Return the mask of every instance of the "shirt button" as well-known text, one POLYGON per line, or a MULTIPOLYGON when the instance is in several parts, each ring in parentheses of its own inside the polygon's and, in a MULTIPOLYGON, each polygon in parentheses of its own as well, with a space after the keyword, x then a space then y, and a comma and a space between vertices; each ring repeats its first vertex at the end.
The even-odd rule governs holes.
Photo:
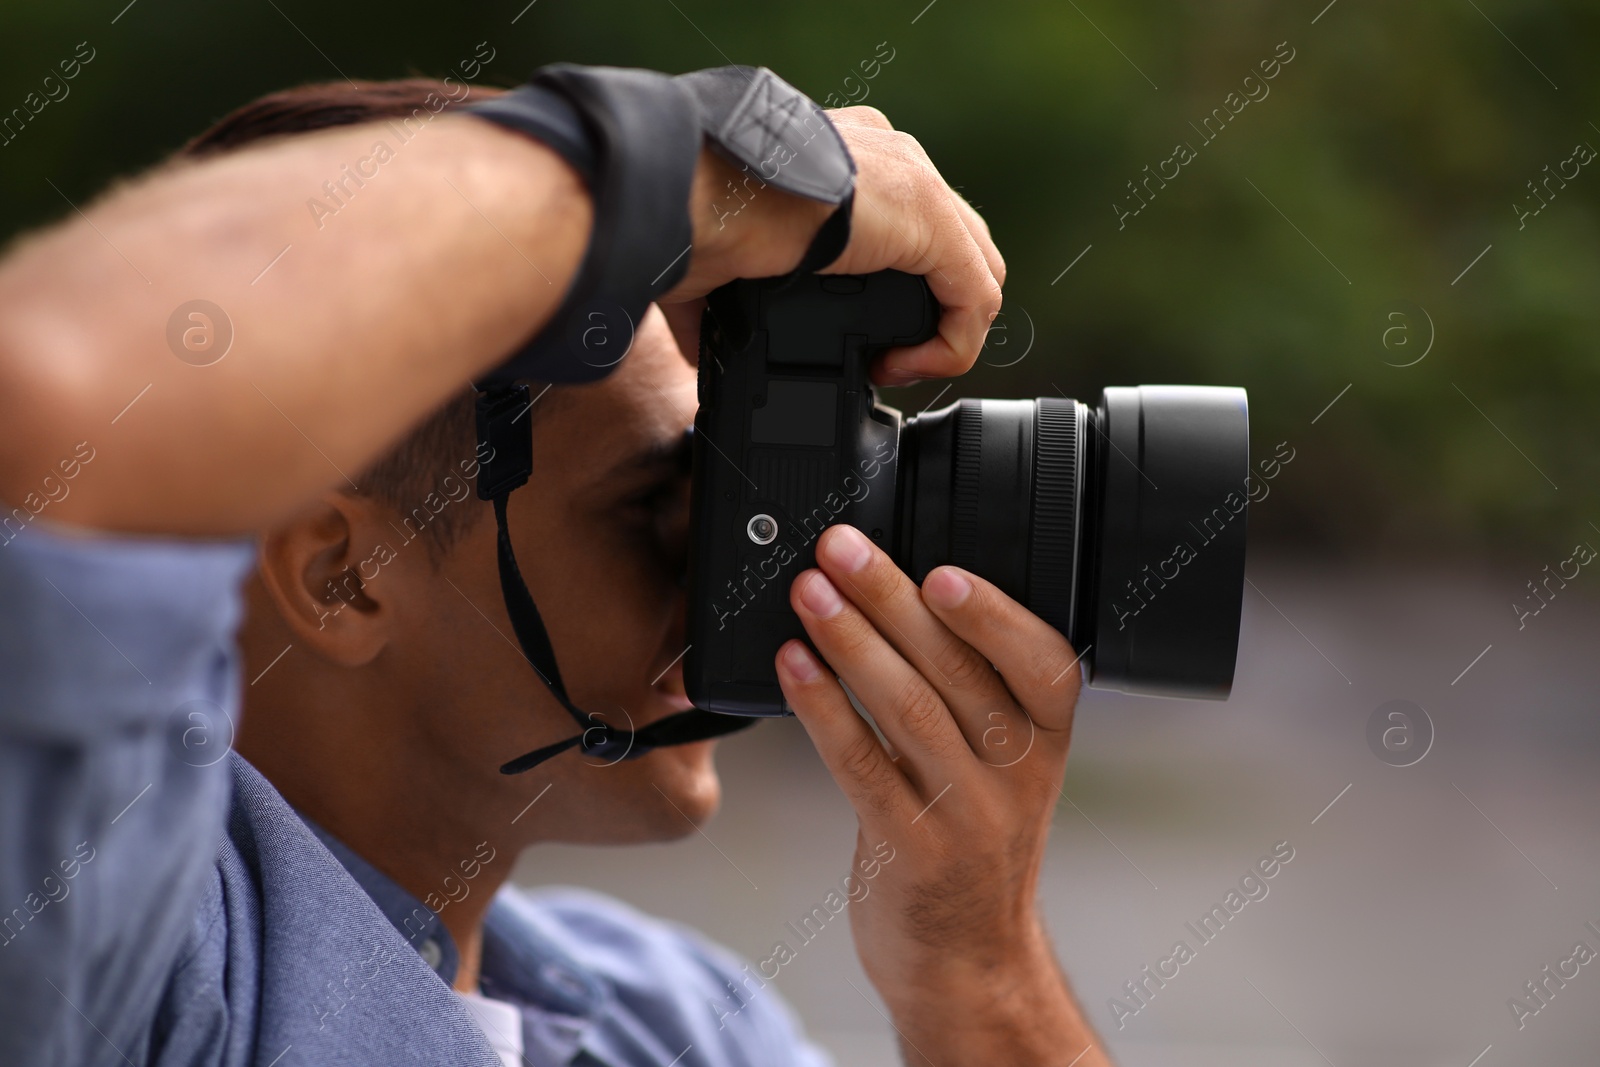
POLYGON ((580 978, 570 970, 553 965, 546 965, 543 969, 543 976, 550 985, 572 996, 580 996, 586 992, 586 988, 580 978))
POLYGON ((431 969, 437 969, 442 960, 442 949, 437 940, 430 938, 421 943, 418 948, 419 955, 424 963, 431 969))

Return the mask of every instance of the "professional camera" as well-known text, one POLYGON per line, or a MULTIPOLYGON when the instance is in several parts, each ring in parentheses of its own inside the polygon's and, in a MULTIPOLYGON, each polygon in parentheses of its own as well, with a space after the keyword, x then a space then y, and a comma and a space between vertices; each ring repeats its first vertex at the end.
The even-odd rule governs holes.
POLYGON ((918 583, 939 564, 959 565, 988 579, 1069 637, 1091 686, 1174 696, 1226 699, 1233 680, 1242 602, 1249 471, 1247 398, 1243 389, 1196 386, 1109 387, 1094 408, 1063 396, 1024 400, 968 399, 907 419, 877 401, 867 375, 874 354, 933 337, 941 308, 921 277, 889 271, 863 276, 823 275, 737 281, 711 293, 702 323, 694 445, 686 687, 697 708, 749 717, 785 714, 773 658, 784 640, 806 636, 787 599, 794 576, 813 564, 816 539, 828 525, 845 522, 861 530, 918 583))

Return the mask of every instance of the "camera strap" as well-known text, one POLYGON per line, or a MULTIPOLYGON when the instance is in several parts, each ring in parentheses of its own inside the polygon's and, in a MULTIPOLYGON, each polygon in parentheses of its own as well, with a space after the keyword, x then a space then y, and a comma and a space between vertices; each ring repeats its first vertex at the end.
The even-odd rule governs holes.
POLYGON ((520 649, 550 692, 583 730, 580 734, 532 751, 501 766, 501 774, 519 774, 576 745, 586 754, 612 763, 645 755, 656 748, 709 739, 747 727, 756 720, 696 710, 675 713, 636 731, 613 726, 577 707, 568 695, 547 629, 517 565, 507 521, 507 499, 510 493, 527 482, 532 470, 531 398, 527 384, 498 385, 480 394, 476 408, 479 439, 493 444, 488 459, 481 463, 477 485, 480 498, 492 500, 496 520, 498 569, 502 593, 520 649))
POLYGON ((848 244, 856 167, 840 135, 818 105, 767 69, 732 65, 673 77, 645 70, 556 64, 540 68, 524 86, 465 110, 541 141, 561 155, 584 180, 594 201, 593 227, 582 264, 549 325, 496 369, 477 381, 476 436, 489 447, 479 470, 477 496, 494 504, 500 586, 521 652, 583 732, 504 763, 501 774, 519 774, 573 747, 610 762, 637 758, 657 748, 709 739, 749 727, 756 719, 692 710, 675 713, 636 731, 613 726, 576 706, 567 693, 549 635, 516 562, 507 522, 507 497, 527 482, 533 470, 530 390, 519 378, 561 383, 593 381, 606 375, 622 357, 592 359, 587 340, 598 324, 601 338, 631 337, 651 301, 677 284, 687 270, 692 241, 689 196, 704 141, 757 177, 758 189, 766 186, 836 206, 789 278, 820 270, 835 260, 848 244))
POLYGON ((466 106, 466 112, 534 138, 556 151, 581 175, 593 198, 593 226, 583 261, 548 326, 479 382, 480 387, 526 377, 552 384, 591 381, 605 376, 621 357, 610 357, 609 338, 630 337, 652 300, 673 288, 688 270, 693 233, 688 201, 704 142, 745 171, 745 180, 723 198, 739 208, 719 215, 724 221, 768 185, 787 193, 836 206, 789 277, 815 272, 837 259, 848 243, 856 167, 842 137, 818 105, 765 67, 727 66, 672 76, 640 69, 553 64, 537 69, 528 83, 503 95, 466 106))

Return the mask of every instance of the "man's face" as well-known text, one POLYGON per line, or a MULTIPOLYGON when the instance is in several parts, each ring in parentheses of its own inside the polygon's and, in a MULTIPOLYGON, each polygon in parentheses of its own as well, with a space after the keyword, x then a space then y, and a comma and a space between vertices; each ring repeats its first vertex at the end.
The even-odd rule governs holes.
MULTIPOLYGON (((682 583, 688 524, 687 437, 696 406, 695 371, 683 358, 660 312, 653 307, 642 322, 630 354, 607 380, 551 391, 533 423, 534 477, 508 499, 509 526, 520 569, 547 626, 570 697, 577 706, 617 726, 635 729, 690 707, 682 683, 685 593, 682 583)), ((410 740, 438 762, 425 774, 454 797, 515 813, 537 797, 518 828, 544 839, 619 843, 663 839, 688 833, 715 810, 720 795, 709 742, 682 745, 611 765, 574 748, 516 778, 498 775, 500 763, 582 731, 552 697, 518 649, 497 579, 495 527, 488 505, 473 498, 451 506, 483 508, 485 513, 433 571, 418 545, 386 594, 395 605, 389 640, 374 666, 393 676, 394 698, 409 705, 410 740)))

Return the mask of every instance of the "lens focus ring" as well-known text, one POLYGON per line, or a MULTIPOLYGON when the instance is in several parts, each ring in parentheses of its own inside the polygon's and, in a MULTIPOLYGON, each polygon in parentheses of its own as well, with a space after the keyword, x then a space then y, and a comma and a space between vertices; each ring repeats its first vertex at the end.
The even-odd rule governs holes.
POLYGON ((1064 634, 1071 636, 1077 562, 1078 483, 1080 404, 1063 398, 1038 398, 1035 422, 1034 494, 1028 580, 1027 606, 1064 634))
POLYGON ((955 434, 951 529, 951 562, 965 569, 978 571, 978 553, 979 499, 981 484, 983 409, 982 400, 964 399, 959 402, 956 419, 955 434))

